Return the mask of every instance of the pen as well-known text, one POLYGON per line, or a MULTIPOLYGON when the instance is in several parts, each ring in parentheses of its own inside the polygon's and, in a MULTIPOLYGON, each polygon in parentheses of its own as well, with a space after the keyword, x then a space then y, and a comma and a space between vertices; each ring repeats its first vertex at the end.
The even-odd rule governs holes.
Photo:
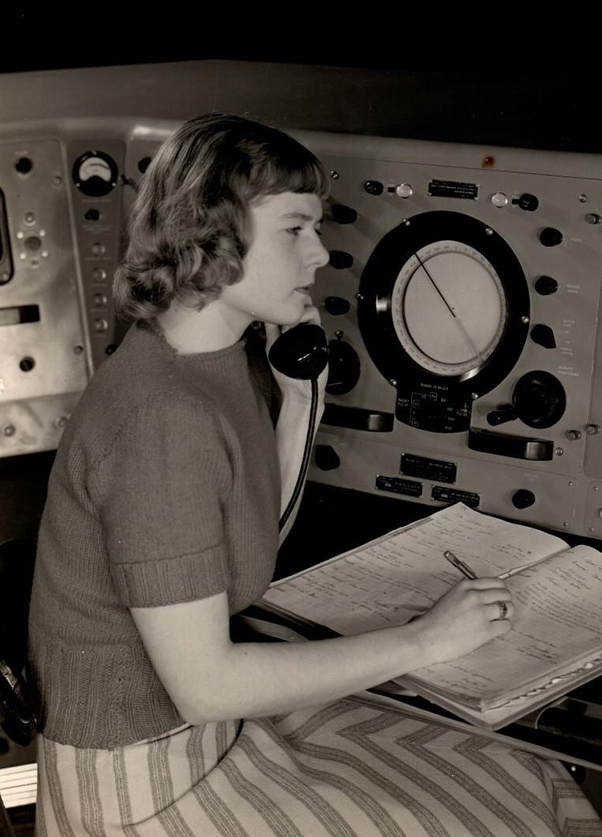
POLYGON ((477 574, 465 563, 458 558, 453 552, 447 550, 443 552, 444 559, 445 558, 468 579, 473 579, 477 578, 477 574))

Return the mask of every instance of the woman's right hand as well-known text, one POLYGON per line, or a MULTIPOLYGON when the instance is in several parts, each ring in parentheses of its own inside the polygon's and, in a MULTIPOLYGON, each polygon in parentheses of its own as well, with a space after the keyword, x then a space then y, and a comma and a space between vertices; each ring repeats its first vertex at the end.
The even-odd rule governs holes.
POLYGON ((461 581, 439 600, 427 613, 411 623, 420 630, 420 641, 424 648, 425 666, 453 660, 471 652, 495 637, 503 635, 510 630, 514 611, 511 594, 503 581, 497 578, 480 578, 461 581), (503 609, 499 602, 505 603, 507 610, 505 618, 500 618, 503 609))

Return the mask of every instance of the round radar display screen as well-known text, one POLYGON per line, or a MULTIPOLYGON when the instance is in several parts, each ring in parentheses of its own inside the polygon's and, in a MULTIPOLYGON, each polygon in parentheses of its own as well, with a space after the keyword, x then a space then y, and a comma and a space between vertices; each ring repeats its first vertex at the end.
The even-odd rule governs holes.
POLYGON ((495 387, 510 373, 521 353, 528 335, 530 302, 528 286, 520 262, 507 242, 493 229, 478 219, 461 213, 433 211, 420 214, 406 220, 380 240, 365 266, 358 296, 358 321, 367 350, 379 371, 398 391, 396 414, 398 419, 415 427, 444 432, 464 431, 469 427, 472 401, 495 387))
POLYGON ((395 333, 401 346, 412 360, 429 373, 444 376, 466 376, 475 374, 490 358, 504 333, 507 319, 507 305, 503 284, 495 268, 483 254, 468 244, 452 240, 442 240, 420 247, 403 265, 393 285, 391 296, 391 316, 395 333))

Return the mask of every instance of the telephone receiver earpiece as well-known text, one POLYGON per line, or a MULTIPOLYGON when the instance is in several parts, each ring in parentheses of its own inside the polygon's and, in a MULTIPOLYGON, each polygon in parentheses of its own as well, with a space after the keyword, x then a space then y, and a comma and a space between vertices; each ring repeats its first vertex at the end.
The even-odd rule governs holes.
POLYGON ((324 330, 316 324, 307 323, 299 325, 283 333, 274 343, 269 351, 269 361, 276 370, 288 377, 305 380, 317 379, 328 363, 328 342, 324 330))

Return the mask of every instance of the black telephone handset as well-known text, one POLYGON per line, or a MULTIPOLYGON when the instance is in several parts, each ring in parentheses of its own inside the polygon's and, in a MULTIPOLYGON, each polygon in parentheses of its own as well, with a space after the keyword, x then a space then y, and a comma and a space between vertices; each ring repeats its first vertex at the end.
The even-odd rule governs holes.
POLYGON ((318 402, 318 390, 317 379, 328 363, 328 343, 325 333, 321 327, 315 324, 308 323, 299 325, 283 333, 274 343, 269 351, 269 361, 275 369, 287 377, 311 381, 311 408, 305 447, 297 481, 287 506, 279 521, 280 531, 284 528, 296 504, 302 490, 308 470, 315 428, 318 402))
POLYGON ((299 325, 283 333, 274 343, 269 352, 269 361, 276 370, 288 377, 305 380, 317 379, 328 363, 328 343, 324 330, 316 324, 308 323, 299 325))

